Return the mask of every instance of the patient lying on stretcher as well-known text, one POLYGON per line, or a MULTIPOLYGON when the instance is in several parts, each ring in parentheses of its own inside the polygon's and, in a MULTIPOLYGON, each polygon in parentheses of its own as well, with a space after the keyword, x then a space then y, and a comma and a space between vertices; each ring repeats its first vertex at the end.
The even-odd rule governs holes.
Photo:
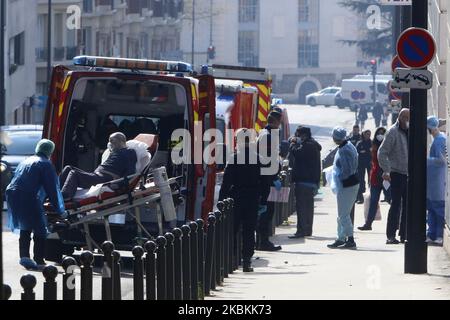
POLYGON ((72 166, 68 166, 64 168, 60 176, 60 183, 62 187, 62 193, 65 201, 73 199, 76 193, 78 188, 88 189, 94 186, 132 175, 136 173, 137 155, 135 150, 127 147, 126 136, 119 132, 111 135, 109 138, 108 148, 110 153, 106 160, 93 172, 86 172, 78 168, 72 166))

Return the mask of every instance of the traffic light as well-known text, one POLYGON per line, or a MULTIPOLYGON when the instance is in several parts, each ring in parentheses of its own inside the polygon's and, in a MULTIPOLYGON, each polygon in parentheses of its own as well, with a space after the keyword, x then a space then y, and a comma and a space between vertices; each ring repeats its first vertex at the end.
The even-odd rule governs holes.
POLYGON ((373 59, 370 61, 371 71, 373 75, 376 75, 377 73, 378 64, 377 66, 377 60, 373 59))
POLYGON ((216 54, 215 47, 213 46, 209 46, 208 49, 208 58, 211 60, 215 59, 216 54))

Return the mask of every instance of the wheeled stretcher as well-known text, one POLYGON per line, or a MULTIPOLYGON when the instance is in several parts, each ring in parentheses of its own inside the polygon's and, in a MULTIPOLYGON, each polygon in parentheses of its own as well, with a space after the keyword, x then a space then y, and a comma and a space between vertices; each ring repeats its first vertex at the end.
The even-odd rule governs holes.
MULTIPOLYGON (((117 214, 126 215, 134 220, 137 225, 137 236, 144 236, 143 241, 154 238, 141 221, 141 212, 142 207, 152 204, 158 205, 160 209, 157 214, 159 235, 163 235, 163 220, 167 221, 174 218, 165 215, 161 205, 161 195, 159 187, 155 183, 152 174, 145 173, 128 177, 96 186, 98 190, 97 194, 65 203, 66 208, 68 215, 67 219, 61 220, 50 204, 45 204, 44 206, 49 222, 49 230, 59 233, 64 230, 77 228, 82 232, 85 238, 85 242, 89 250, 100 249, 100 245, 92 237, 89 228, 91 224, 103 224, 105 229, 106 239, 103 240, 114 241, 111 230, 110 223, 110 217, 117 214)), ((179 185, 176 178, 172 178, 167 181, 170 187, 174 202, 179 204, 179 185)))
MULTIPOLYGON (((88 190, 78 190, 73 200, 65 203, 65 207, 68 214, 67 219, 62 220, 49 203, 43 205, 47 215, 51 234, 49 238, 56 237, 58 241, 71 248, 87 246, 89 250, 100 249, 99 244, 106 240, 116 243, 122 243, 122 247, 132 248, 135 244, 144 242, 164 233, 164 223, 175 227, 177 220, 175 206, 183 202, 180 197, 180 185, 178 181, 181 177, 168 179, 166 171, 164 167, 155 168, 154 157, 151 162, 146 164, 137 174, 92 187, 88 190), (148 223, 143 223, 143 218, 148 218, 148 207, 154 208, 152 218, 157 223, 157 234, 148 230, 148 223), (129 222, 134 222, 132 228, 129 222), (103 230, 99 231, 101 225, 103 230)), ((140 135, 144 140, 149 152, 157 147, 157 139, 152 135, 140 135)))

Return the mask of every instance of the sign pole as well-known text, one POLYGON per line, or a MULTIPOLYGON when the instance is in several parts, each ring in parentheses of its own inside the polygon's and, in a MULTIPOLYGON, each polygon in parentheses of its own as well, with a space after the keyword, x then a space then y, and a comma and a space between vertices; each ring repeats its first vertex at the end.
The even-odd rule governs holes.
MULTIPOLYGON (((427 181, 426 177, 427 171, 426 159, 427 147, 427 91, 423 89, 411 89, 411 126, 409 130, 409 164, 408 187, 406 230, 405 259, 405 273, 410 274, 423 274, 427 273, 427 254, 426 231, 426 185, 427 181)), ((412 17, 412 26, 425 29, 428 29, 428 2, 421 0, 413 0, 412 17)))

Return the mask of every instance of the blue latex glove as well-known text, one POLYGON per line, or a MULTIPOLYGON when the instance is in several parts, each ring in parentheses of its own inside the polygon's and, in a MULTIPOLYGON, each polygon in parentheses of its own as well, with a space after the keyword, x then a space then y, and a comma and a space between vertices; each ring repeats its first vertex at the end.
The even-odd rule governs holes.
POLYGON ((275 180, 274 183, 274 185, 277 191, 280 191, 282 188, 282 184, 280 180, 275 180))
POLYGON ((265 205, 260 205, 259 207, 258 214, 260 215, 264 214, 267 210, 267 206, 265 205))

